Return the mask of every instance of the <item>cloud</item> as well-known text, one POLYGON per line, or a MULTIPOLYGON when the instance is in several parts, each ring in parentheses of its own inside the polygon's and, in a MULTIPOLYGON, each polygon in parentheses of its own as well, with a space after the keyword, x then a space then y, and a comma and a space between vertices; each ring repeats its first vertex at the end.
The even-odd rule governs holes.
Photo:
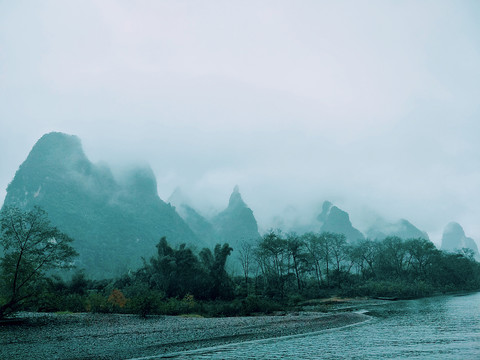
POLYGON ((243 2, 139 1, 135 3, 120 1, 48 1, 32 4, 17 2, 0 4, 0 151, 3 155, 0 164, 0 188, 4 189, 36 140, 45 132, 56 130, 78 135, 83 141, 87 155, 94 161, 104 160, 111 163, 149 161, 157 176, 160 196, 165 200, 178 184, 203 208, 223 207, 233 186, 239 184, 244 197, 264 224, 291 204, 305 213, 327 198, 351 212, 352 222, 367 222, 372 211, 393 218, 405 217, 424 230, 437 234, 449 220, 459 221, 470 235, 480 240, 480 228, 475 220, 480 213, 478 142, 479 125, 480 69, 479 5, 474 2, 455 3, 444 1, 295 2, 287 1, 243 2))

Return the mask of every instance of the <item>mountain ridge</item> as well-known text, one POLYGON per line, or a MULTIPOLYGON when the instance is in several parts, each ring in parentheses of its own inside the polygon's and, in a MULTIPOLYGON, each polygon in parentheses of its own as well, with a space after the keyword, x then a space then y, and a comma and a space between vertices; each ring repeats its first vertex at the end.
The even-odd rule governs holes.
POLYGON ((204 245, 195 235, 171 205, 164 203, 158 196, 155 177, 152 170, 145 166, 132 169, 126 175, 124 183, 117 181, 108 167, 91 163, 83 151, 80 139, 75 136, 54 132, 43 135, 33 147, 26 159, 20 166, 8 188, 3 206, 14 205, 27 210, 36 204, 46 210, 53 224, 75 239, 74 246, 80 254, 77 263, 79 268, 85 268, 86 273, 95 277, 107 275, 114 276, 141 266, 141 257, 148 257, 155 252, 155 245, 162 236, 166 236, 172 244, 188 243, 204 245))

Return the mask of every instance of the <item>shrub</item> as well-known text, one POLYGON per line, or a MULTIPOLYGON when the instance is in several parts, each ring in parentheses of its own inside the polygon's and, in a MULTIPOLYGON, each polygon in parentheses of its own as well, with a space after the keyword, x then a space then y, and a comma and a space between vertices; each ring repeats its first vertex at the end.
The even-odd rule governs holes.
POLYGON ((62 310, 64 310, 72 312, 85 312, 87 307, 86 301, 86 297, 78 294, 70 294, 65 296, 63 303, 62 310))
POLYGON ((106 297, 98 293, 91 293, 88 297, 87 299, 86 310, 90 312, 99 313, 106 313, 110 311, 110 307, 106 297))
POLYGON ((117 311, 124 308, 127 302, 127 300, 123 293, 119 290, 117 289, 113 289, 109 296, 107 300, 111 307, 112 311, 117 311))
POLYGON ((140 296, 133 296, 127 304, 127 309, 128 311, 139 315, 144 318, 151 314, 162 314, 161 305, 164 294, 160 292, 149 291, 144 293, 140 296))

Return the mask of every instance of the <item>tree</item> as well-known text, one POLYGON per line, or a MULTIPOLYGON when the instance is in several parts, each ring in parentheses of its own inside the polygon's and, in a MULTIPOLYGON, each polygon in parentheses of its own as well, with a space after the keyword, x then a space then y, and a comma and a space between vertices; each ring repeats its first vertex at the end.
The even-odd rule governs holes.
POLYGON ((238 253, 238 260, 240 261, 242 268, 245 281, 245 292, 248 297, 248 286, 250 270, 250 264, 253 250, 252 249, 252 244, 248 242, 244 241, 240 243, 240 247, 238 253))
POLYGON ((380 251, 377 258, 378 274, 385 279, 399 279, 405 275, 407 264, 408 266, 408 255, 407 248, 404 241, 400 238, 396 236, 389 236, 382 241, 380 247, 380 251))
POLYGON ((288 270, 288 262, 287 241, 283 238, 279 232, 270 231, 261 238, 256 249, 256 254, 257 260, 262 272, 267 290, 272 296, 278 296, 283 299, 285 292, 285 282, 288 270))
POLYGON ((303 235, 302 236, 303 241, 308 251, 310 257, 310 261, 313 265, 317 282, 318 287, 321 288, 323 284, 322 272, 321 265, 323 258, 322 244, 320 236, 321 235, 310 232, 303 235))
POLYGON ((348 255, 346 238, 344 234, 333 233, 329 233, 327 236, 329 237, 331 246, 330 246, 332 257, 335 262, 336 267, 335 270, 338 275, 341 271, 341 266, 342 262, 346 259, 348 255))
POLYGON ((333 233, 327 232, 322 232, 319 236, 319 242, 322 255, 324 261, 326 266, 326 272, 327 284, 330 285, 330 262, 332 254, 331 248, 332 246, 332 239, 335 235, 333 233))
POLYGON ((405 241, 405 246, 410 256, 408 263, 409 267, 413 268, 413 274, 416 278, 420 278, 425 280, 427 276, 427 271, 436 257, 438 251, 435 246, 431 241, 420 238, 415 239, 409 239, 405 241))
POLYGON ((202 262, 209 276, 210 290, 210 295, 212 299, 223 298, 230 298, 233 294, 233 290, 231 281, 225 269, 226 262, 228 257, 233 250, 228 243, 222 245, 218 244, 215 246, 213 254, 210 249, 204 248, 199 255, 202 262))
POLYGON ((31 211, 23 211, 15 207, 5 206, 0 215, 0 243, 3 248, 3 255, 0 261, 0 271, 5 297, 0 305, 0 318, 12 312, 26 300, 35 294, 35 288, 46 276, 47 271, 57 268, 72 268, 72 260, 77 254, 71 245, 73 239, 61 232, 55 227, 51 225, 46 212, 38 207, 34 207, 31 211))
POLYGON ((303 249, 305 245, 302 239, 295 233, 292 233, 287 236, 286 243, 288 254, 292 258, 293 262, 293 267, 295 275, 297 282, 297 288, 299 292, 302 288, 302 284, 300 276, 300 264, 305 257, 304 254, 303 249))
POLYGON ((191 249, 186 246, 186 244, 182 244, 176 249, 172 248, 167 242, 166 237, 162 237, 156 246, 158 250, 157 257, 150 258, 150 266, 146 265, 144 270, 149 278, 150 286, 155 289, 163 291, 167 297, 183 297, 188 294, 192 294, 198 298, 202 298, 204 294, 206 275, 201 267, 198 259, 191 249))

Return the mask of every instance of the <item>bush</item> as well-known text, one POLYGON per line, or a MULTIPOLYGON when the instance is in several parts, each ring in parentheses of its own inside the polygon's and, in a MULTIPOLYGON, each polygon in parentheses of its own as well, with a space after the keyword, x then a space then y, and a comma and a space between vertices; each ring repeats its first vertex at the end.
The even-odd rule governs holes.
POLYGON ((33 311, 48 312, 55 312, 63 309, 63 298, 57 294, 49 292, 44 291, 35 299, 25 304, 24 307, 29 309, 33 311))
POLYGON ((116 312, 120 311, 124 308, 127 303, 127 299, 121 291, 117 289, 113 289, 109 296, 107 300, 110 305, 112 312, 116 312))
POLYGON ((73 312, 85 312, 87 308, 86 297, 78 294, 69 294, 64 297, 63 305, 61 310, 73 312))
POLYGON ((97 313, 106 313, 110 312, 110 307, 106 297, 98 293, 92 293, 88 296, 86 304, 86 310, 90 312, 97 313))
POLYGON ((177 298, 170 298, 166 301, 161 304, 160 308, 162 314, 169 315, 177 315, 197 313, 200 312, 201 308, 195 301, 193 295, 187 294, 184 298, 180 300, 177 298))
POLYGON ((164 297, 164 293, 150 290, 145 292, 140 296, 133 296, 129 302, 127 302, 127 306, 126 311, 137 314, 144 318, 151 314, 160 314, 163 312, 161 311, 162 307, 161 304, 164 297))

